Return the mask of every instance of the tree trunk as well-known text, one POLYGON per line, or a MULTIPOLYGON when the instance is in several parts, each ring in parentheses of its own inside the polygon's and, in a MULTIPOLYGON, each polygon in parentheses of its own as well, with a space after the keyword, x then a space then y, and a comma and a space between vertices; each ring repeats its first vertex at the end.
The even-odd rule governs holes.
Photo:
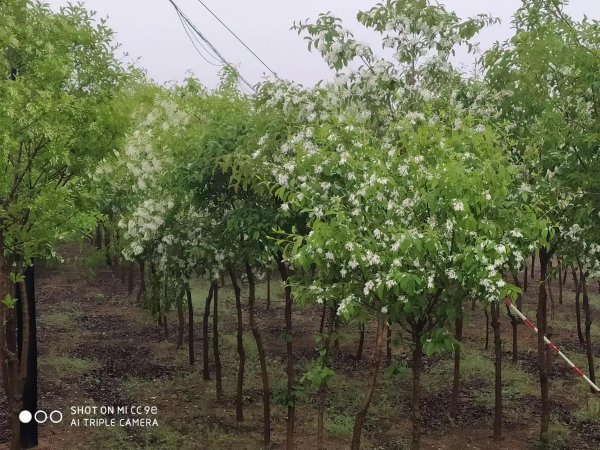
POLYGON ((183 344, 184 336, 185 323, 182 298, 177 305, 178 326, 177 343, 176 347, 178 350, 182 348, 183 344))
POLYGON ((203 379, 209 382, 210 378, 209 357, 209 339, 208 334, 211 302, 213 297, 214 287, 214 283, 211 282, 209 289, 208 295, 205 301, 205 305, 203 317, 203 324, 202 328, 203 334, 203 379))
POLYGON ((484 350, 488 350, 489 346, 489 314, 487 310, 484 310, 485 315, 486 319, 486 324, 485 341, 485 345, 484 350))
POLYGON ((267 310, 270 310, 271 304, 271 271, 269 268, 267 271, 267 297, 266 299, 267 305, 266 304, 267 310))
POLYGON ((112 267, 113 263, 111 256, 111 240, 110 231, 103 227, 104 229, 104 239, 105 255, 106 263, 108 267, 112 267))
POLYGON ((422 368, 423 351, 420 333, 413 333, 413 342, 414 346, 413 353, 413 367, 412 369, 413 379, 411 409, 412 431, 411 450, 420 450, 421 422, 420 397, 421 389, 420 380, 422 368))
MULTIPOLYGON (((317 421, 317 450, 326 450, 323 443, 324 429, 324 418, 326 402, 328 391, 327 385, 322 383, 319 387, 317 395, 318 408, 317 421)), ((319 350, 324 350, 325 354, 320 356, 320 363, 321 369, 324 369, 328 355, 330 346, 330 342, 333 331, 334 316, 335 312, 332 310, 330 315, 329 315, 327 327, 328 332, 324 339, 322 348, 319 350)))
POLYGON ((458 416, 458 404, 460 388, 460 372, 461 350, 460 342, 462 341, 463 325, 462 301, 459 299, 457 306, 458 309, 455 321, 455 339, 459 342, 454 349, 454 357, 453 380, 451 401, 449 406, 450 416, 454 418, 458 416))
POLYGON ((96 227, 95 240, 95 247, 99 252, 102 248, 102 227, 100 223, 98 223, 96 227))
MULTIPOLYGON (((29 347, 27 355, 27 371, 23 391, 22 410, 37 411, 38 407, 38 391, 37 382, 38 378, 37 365, 37 343, 36 320, 35 277, 35 271, 33 265, 26 268, 24 273, 25 277, 24 284, 26 291, 27 298, 23 299, 19 289, 17 291, 18 297, 17 328, 18 334, 17 338, 19 358, 23 359, 23 348, 26 340, 23 335, 26 331, 23 322, 25 318, 19 301, 27 301, 29 313, 29 347)), ((35 448, 38 444, 38 426, 37 421, 33 420, 26 424, 20 423, 21 448, 35 448)))
POLYGON ((387 329, 386 350, 386 367, 390 367, 392 360, 392 347, 391 349, 392 335, 391 324, 387 323, 387 329))
POLYGON ((356 360, 359 361, 362 359, 363 347, 364 347, 365 331, 365 325, 364 323, 360 325, 359 338, 359 342, 356 356, 356 360))
POLYGON ((133 263, 129 263, 128 266, 127 272, 128 292, 128 297, 129 295, 130 297, 134 290, 134 280, 135 278, 134 267, 133 263))
POLYGON ((237 351, 239 359, 236 390, 236 398, 235 402, 236 406, 236 419, 239 423, 244 420, 243 413, 243 389, 245 365, 245 351, 243 343, 243 323, 241 299, 241 291, 236 274, 235 274, 233 269, 230 265, 228 269, 234 291, 237 319, 237 332, 236 336, 237 346, 237 351))
POLYGON ((139 262, 140 278, 140 284, 136 300, 138 304, 142 304, 142 297, 144 294, 146 290, 145 266, 145 263, 142 261, 139 262))
MULTIPOLYGON (((592 349, 591 334, 592 317, 591 316, 587 286, 587 276, 582 272, 581 280, 583 296, 583 308, 585 316, 585 328, 586 348, 589 370, 589 379, 595 383, 595 375, 594 358, 592 349)), ((590 388, 592 393, 596 393, 595 389, 590 388)))
POLYGON ((192 299, 192 295, 189 283, 186 282, 185 287, 188 309, 188 348, 189 364, 193 366, 195 362, 194 341, 194 309, 192 299))
MULTIPOLYGON (((512 332, 512 363, 517 365, 518 361, 518 327, 520 320, 517 316, 513 315, 509 307, 507 305, 507 313, 509 317, 511 322, 512 332)), ((522 304, 522 295, 523 294, 519 293, 516 301, 517 305, 517 309, 521 310, 522 304)), ((521 286, 519 281, 518 274, 515 272, 513 275, 514 284, 520 288, 521 286)))
POLYGON ((283 260, 283 255, 278 254, 276 260, 282 280, 285 286, 285 316, 286 338, 286 343, 287 365, 286 369, 287 377, 287 394, 288 408, 286 444, 286 450, 294 450, 294 434, 295 412, 295 400, 294 395, 295 375, 293 353, 292 318, 292 299, 291 286, 288 284, 289 272, 287 265, 283 260))
POLYGON ((492 326, 494 333, 495 372, 495 408, 494 413, 493 440, 498 443, 502 438, 502 425, 503 419, 502 396, 502 350, 500 328, 500 305, 499 300, 491 303, 492 326))
POLYGON ((544 339, 547 329, 547 295, 546 286, 547 270, 550 258, 545 247, 540 247, 540 282, 539 286, 537 314, 536 313, 538 332, 538 364, 541 394, 541 404, 542 409, 540 439, 543 442, 547 442, 550 419, 549 385, 547 372, 546 355, 546 348, 544 339))
POLYGON ((254 274, 250 265, 246 262, 246 272, 248 280, 249 298, 248 302, 249 324, 256 343, 260 363, 261 375, 263 390, 262 396, 263 402, 263 445, 267 448, 270 444, 271 423, 270 412, 270 392, 268 374, 266 360, 266 356, 261 335, 255 320, 255 301, 256 297, 255 288, 255 279, 254 274))
POLYGON ((558 272, 559 291, 559 295, 558 299, 559 305, 563 305, 563 283, 564 285, 562 273, 563 273, 563 266, 559 261, 558 265, 559 273, 558 272))
POLYGON ((322 307, 320 323, 319 330, 319 334, 321 334, 322 335, 324 331, 325 319, 326 315, 327 307, 325 302, 323 302, 323 306, 322 307))
POLYGON ((581 283, 577 276, 577 272, 575 268, 572 269, 572 274, 576 289, 575 298, 576 326, 580 345, 585 345, 585 340, 583 334, 581 323, 581 318, 580 297, 582 289, 581 283))
POLYGON ((377 330, 375 347, 373 350, 373 356, 368 383, 365 396, 362 403, 357 412, 355 419, 351 444, 351 450, 359 450, 361 438, 362 430, 366 417, 375 389, 382 356, 382 345, 384 337, 385 322, 379 313, 377 315, 377 330))
POLYGON ((531 279, 533 280, 535 277, 535 264, 536 258, 535 251, 532 255, 531 262, 531 279))
POLYGON ((223 398, 222 373, 222 367, 220 357, 218 327, 218 299, 219 285, 217 281, 213 281, 213 350, 215 366, 216 393, 217 399, 223 398))
POLYGON ((524 275, 523 288, 523 292, 526 293, 527 293, 528 289, 528 267, 529 266, 525 265, 524 270, 524 275))

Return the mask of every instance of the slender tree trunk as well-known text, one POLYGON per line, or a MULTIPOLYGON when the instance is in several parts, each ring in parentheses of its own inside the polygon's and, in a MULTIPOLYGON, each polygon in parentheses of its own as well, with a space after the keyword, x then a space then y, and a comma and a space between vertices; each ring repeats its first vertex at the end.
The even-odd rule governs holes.
POLYGON ((563 269, 563 273, 562 284, 564 288, 566 281, 568 274, 568 266, 564 266, 563 269))
POLYGON ((499 442, 502 438, 503 407, 502 406, 502 350, 500 328, 500 306, 499 301, 491 303, 492 326, 494 333, 495 370, 495 406, 494 415, 493 438, 494 442, 499 442))
POLYGON ((563 276, 563 264, 559 262, 558 265, 559 272, 558 276, 559 288, 559 295, 558 299, 559 305, 563 305, 563 283, 564 285, 563 276))
POLYGON ((194 341, 194 308, 193 306, 191 289, 188 283, 186 281, 185 288, 186 296, 188 308, 188 348, 189 364, 193 366, 195 362, 194 341))
MULTIPOLYGON (((30 411, 38 411, 38 393, 37 382, 38 378, 37 365, 37 343, 36 320, 35 277, 35 271, 33 265, 25 269, 24 289, 26 290, 26 299, 21 294, 21 290, 17 289, 18 298, 17 307, 17 332, 18 356, 20 359, 27 358, 27 369, 26 378, 23 388, 23 394, 22 409, 30 411), (23 321, 26 320, 21 304, 26 301, 28 302, 29 327, 28 332, 29 338, 24 340, 24 333, 27 334, 23 321), (23 348, 27 340, 29 344, 27 354, 23 356, 23 348)), ((35 448, 38 444, 38 426, 37 421, 33 420, 26 424, 20 423, 21 448, 35 448)))
POLYGON ((356 356, 356 360, 359 361, 362 359, 365 335, 365 325, 364 323, 360 325, 359 338, 359 342, 356 356))
POLYGON ((325 302, 323 302, 323 306, 322 307, 320 323, 319 330, 319 334, 321 334, 322 335, 324 331, 325 319, 326 315, 327 307, 325 302))
POLYGON ((287 365, 286 369, 287 377, 287 386, 288 412, 287 423, 286 450, 294 450, 294 435, 295 413, 295 400, 294 396, 295 374, 293 352, 292 317, 292 299, 291 286, 288 284, 289 272, 287 265, 283 260, 283 255, 278 254, 276 260, 282 280, 285 286, 285 315, 286 337, 286 343, 287 365))
POLYGON ((99 252, 102 248, 102 227, 100 223, 98 223, 96 227, 95 240, 95 247, 99 252))
POLYGON ((266 356, 261 335, 255 320, 255 301, 256 297, 255 284, 255 277, 250 265, 246 262, 246 272, 248 280, 249 298, 248 302, 249 324, 256 343, 260 363, 261 375, 263 390, 262 396, 263 402, 263 445, 267 448, 270 444, 271 423, 270 412, 270 394, 269 381, 266 360, 266 356))
POLYGON ((145 265, 143 261, 139 261, 140 280, 140 284, 136 300, 138 304, 142 304, 142 297, 145 293, 146 289, 145 265))
POLYGON ((413 342, 414 346, 413 353, 413 366, 412 371, 413 377, 412 394, 411 409, 412 431, 411 450, 420 450, 421 424, 422 413, 421 415, 420 404, 421 386, 420 382, 422 367, 423 351, 420 332, 415 332, 413 335, 413 342))
POLYGON ((222 367, 220 357, 218 323, 218 299, 219 285, 217 281, 213 282, 213 350, 215 366, 216 394, 218 400, 224 396, 222 382, 222 367))
POLYGON ((211 380, 210 376, 209 357, 209 325, 211 302, 213 297, 214 289, 214 283, 211 282, 209 289, 208 295, 206 299, 203 317, 203 323, 202 327, 203 335, 203 379, 207 381, 211 380))
POLYGON ((523 292, 526 293, 527 293, 528 289, 528 267, 529 266, 525 265, 524 270, 524 275, 523 288, 523 292))
POLYGON ((531 262, 531 279, 533 280, 535 277, 535 264, 536 258, 535 251, 532 255, 531 262))
MULTIPOLYGON (((585 328, 586 348, 589 370, 589 379, 595 383, 595 374, 594 359, 591 338, 591 328, 592 322, 587 285, 587 279, 586 274, 582 272, 581 280, 583 296, 583 308, 585 316, 585 328)), ((592 394, 596 392, 592 387, 591 389, 592 394)))
POLYGON ((108 267, 112 267, 113 263, 111 256, 111 240, 110 231, 108 230, 104 227, 104 239, 105 255, 106 263, 108 267))
MULTIPOLYGON (((511 322, 512 332, 512 363, 517 365, 518 361, 518 326, 521 321, 517 316, 513 315, 509 307, 507 305, 507 313, 509 317, 511 322)), ((516 301, 517 309, 521 310, 522 304, 522 295, 523 294, 519 293, 516 301)), ((516 271, 513 275, 514 284, 518 287, 521 287, 517 272, 516 271)))
POLYGON ((486 319, 486 326, 485 341, 485 345, 484 350, 488 350, 489 348, 489 314, 487 310, 484 310, 485 315, 486 319))
POLYGON ((183 302, 179 301, 177 305, 178 326, 177 343, 177 350, 181 349, 183 345, 185 325, 184 313, 183 308, 183 302))
MULTIPOLYGON (((323 443, 324 429, 324 419, 326 400, 328 393, 328 389, 326 384, 320 384, 317 395, 318 399, 317 432, 317 450, 326 450, 323 443)), ((322 349, 326 353, 320 357, 321 369, 324 369, 328 355, 330 346, 330 342, 333 331, 334 316, 335 312, 332 310, 329 316, 327 326, 328 332, 324 339, 322 349)))
POLYGON ((455 320, 455 338, 458 342, 454 350, 454 361, 453 376, 452 395, 449 407, 451 417, 455 418, 458 414, 458 404, 460 389, 460 372, 461 350, 460 342, 462 341, 463 325, 463 319, 462 302, 459 298, 457 302, 457 316, 455 320))
POLYGON ((355 419, 351 444, 351 450, 359 450, 361 438, 362 430, 371 401, 376 387, 378 374, 381 362, 382 352, 382 346, 384 337, 385 323, 379 312, 377 315, 377 330, 375 347, 373 350, 373 355, 369 378, 365 396, 362 403, 357 412, 355 419))
POLYGON ((267 271, 267 296, 266 300, 267 304, 267 310, 270 310, 271 304, 271 271, 269 268, 267 271))
POLYGON ((128 292, 128 296, 131 296, 134 290, 134 282, 135 278, 134 267, 133 263, 129 263, 128 266, 127 272, 128 292))
POLYGON ((333 344, 333 353, 336 355, 340 354, 339 353, 339 319, 337 315, 338 314, 335 314, 336 309, 334 308, 330 308, 330 313, 332 314, 333 320, 333 325, 334 329, 333 336, 334 339, 333 344))
POLYGON ((231 265, 228 269, 234 291, 237 317, 237 332, 236 336, 237 344, 237 350, 239 359, 236 390, 236 419, 239 423, 244 420, 243 411, 243 388, 246 356, 243 341, 243 323, 241 299, 241 289, 238 283, 238 279, 231 265))
POLYGON ((386 329, 387 327, 386 352, 386 367, 390 367, 392 360, 392 350, 391 346, 392 340, 392 335, 391 324, 388 323, 386 329))
POLYGON ((547 443, 550 418, 549 385, 546 360, 546 348, 544 339, 547 329, 547 294, 546 287, 547 271, 550 258, 545 247, 540 247, 540 279, 538 299, 537 315, 536 313, 538 332, 538 364, 541 394, 542 413, 541 420, 540 440, 547 443))
POLYGON ((580 345, 584 345, 585 341, 583 334, 581 323, 581 316, 580 299, 582 288, 581 283, 577 276, 577 271, 574 267, 572 270, 572 274, 576 289, 575 298, 576 325, 578 337, 580 345))

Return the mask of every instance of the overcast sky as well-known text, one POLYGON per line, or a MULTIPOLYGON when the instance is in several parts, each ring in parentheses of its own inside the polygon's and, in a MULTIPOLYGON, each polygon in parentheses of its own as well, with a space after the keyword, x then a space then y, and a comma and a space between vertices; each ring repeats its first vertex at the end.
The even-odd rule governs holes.
MULTIPOLYGON (((346 28, 353 30, 359 39, 376 45, 380 43, 355 20, 357 10, 365 10, 375 5, 376 1, 364 0, 203 0, 205 4, 248 44, 279 76, 309 85, 332 75, 319 55, 309 53, 305 41, 290 28, 294 21, 317 17, 319 13, 330 11, 343 19, 346 28)), ((181 81, 191 72, 205 84, 212 88, 217 82, 218 67, 209 64, 199 56, 186 35, 173 8, 168 0, 82 0, 85 5, 100 17, 108 18, 109 25, 116 33, 116 39, 121 45, 121 52, 127 62, 139 59, 139 63, 156 82, 181 81)), ((262 79, 266 69, 209 14, 197 0, 174 0, 196 26, 232 64, 237 65, 242 75, 254 84, 262 79)), ((511 37, 511 16, 520 4, 520 0, 444 0, 440 1, 460 16, 465 17, 480 13, 488 13, 502 20, 502 24, 485 29, 478 37, 482 49, 486 49, 495 41, 511 37)), ((579 19, 583 14, 600 20, 600 0, 572 0, 567 11, 579 19)), ((54 9, 67 4, 68 0, 46 0, 54 9)))

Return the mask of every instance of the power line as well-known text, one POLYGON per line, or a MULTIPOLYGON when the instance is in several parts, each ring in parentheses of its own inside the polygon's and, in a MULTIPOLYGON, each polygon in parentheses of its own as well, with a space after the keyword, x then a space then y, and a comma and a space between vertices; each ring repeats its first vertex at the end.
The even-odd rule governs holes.
POLYGON ((194 36, 190 32, 187 25, 179 13, 177 11, 178 17, 187 36, 197 52, 207 63, 216 67, 221 66, 217 63, 211 62, 207 58, 200 50, 196 44, 197 43, 211 56, 209 52, 202 45, 197 39, 194 39, 194 36))
POLYGON ((217 16, 202 0, 196 0, 214 17, 239 41, 258 61, 277 78, 279 78, 276 72, 275 72, 255 53, 238 35, 217 16))
POLYGON ((185 14, 177 5, 173 0, 169 0, 169 1, 175 9, 178 14, 180 18, 184 20, 195 34, 204 42, 205 42, 215 55, 221 60, 223 64, 236 70, 237 73, 240 80, 246 84, 254 93, 255 91, 254 87, 240 74, 239 70, 228 61, 215 47, 199 30, 195 25, 185 14))

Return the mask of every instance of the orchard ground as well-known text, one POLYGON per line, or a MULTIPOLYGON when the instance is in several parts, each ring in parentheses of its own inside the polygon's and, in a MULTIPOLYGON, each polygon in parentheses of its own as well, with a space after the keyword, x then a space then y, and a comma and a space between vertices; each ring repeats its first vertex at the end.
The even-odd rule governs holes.
MULTIPOLYGON (((38 267, 37 276, 40 410, 62 410, 66 419, 61 423, 40 426, 41 448, 52 449, 260 449, 262 423, 261 386, 256 348, 247 324, 244 342, 247 355, 243 424, 235 421, 234 398, 237 368, 235 307, 232 288, 228 282, 220 295, 220 326, 225 398, 216 401, 214 381, 202 381, 201 334, 202 312, 208 289, 207 280, 195 280, 193 287, 197 363, 193 368, 188 365, 186 346, 176 351, 176 312, 170 313, 168 338, 149 313, 135 303, 135 292, 130 296, 119 272, 102 265, 103 255, 73 246, 63 248, 65 263, 38 267), (136 405, 157 407, 158 427, 70 427, 70 406, 107 406, 136 405)), ((514 449, 538 448, 540 400, 535 336, 525 326, 519 326, 519 365, 511 364, 511 331, 509 319, 503 312, 501 326, 505 359, 503 370, 504 440, 498 445, 491 440, 494 402, 492 340, 491 328, 489 352, 485 350, 485 313, 466 304, 460 414, 452 420, 448 413, 452 379, 453 354, 435 355, 426 359, 423 386, 423 448, 444 449, 491 448, 514 449)), ((404 449, 410 444, 410 348, 399 329, 393 329, 392 362, 381 374, 365 427, 363 449, 404 449)), ((367 383, 369 360, 374 342, 374 323, 368 324, 363 359, 355 360, 359 334, 356 324, 341 328, 339 352, 335 356, 335 378, 327 402, 325 425, 327 449, 348 449, 354 417, 367 383)), ((600 397, 592 395, 584 383, 560 360, 555 360, 551 377, 552 419, 552 449, 600 449, 600 397)), ((285 390, 285 331, 283 324, 283 294, 279 280, 273 276, 271 310, 266 309, 266 282, 259 283, 257 295, 257 318, 265 340, 273 395, 272 418, 274 448, 284 448, 286 409, 276 401, 285 390)), ((558 282, 552 282, 554 302, 553 340, 587 373, 585 350, 578 343, 575 320, 573 283, 570 276, 565 288, 563 305, 558 305, 558 282)), ((320 308, 294 305, 294 348, 298 378, 314 356, 314 336, 318 331, 321 314, 320 308)), ((298 405, 296 443, 299 450, 316 448, 316 393, 303 389, 298 405)), ((530 282, 522 310, 534 321, 538 275, 530 282)), ((597 365, 600 357, 600 323, 591 326, 597 365)), ((600 298, 594 285, 590 298, 593 317, 600 313, 600 298)), ((9 440, 5 416, 0 421, 0 443, 9 440)), ((242 285, 243 301, 247 301, 246 285, 242 285)), ((0 396, 0 410, 4 411, 5 398, 0 396)))

